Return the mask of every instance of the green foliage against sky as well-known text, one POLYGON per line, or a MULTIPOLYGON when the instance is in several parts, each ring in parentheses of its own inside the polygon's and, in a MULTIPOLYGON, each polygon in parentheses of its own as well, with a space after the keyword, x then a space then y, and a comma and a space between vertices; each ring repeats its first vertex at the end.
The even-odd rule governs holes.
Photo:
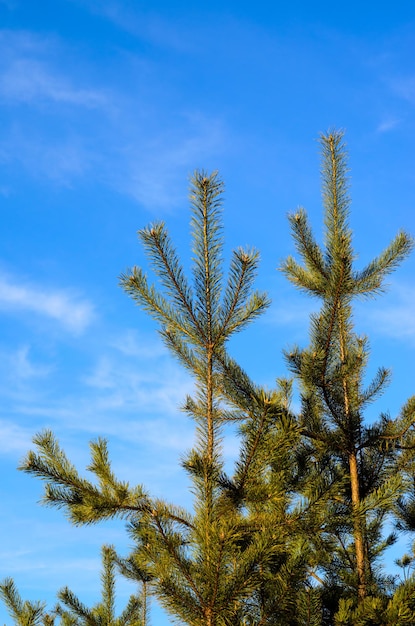
MULTIPOLYGON (((217 173, 195 172, 190 193, 192 212, 192 280, 188 279, 163 223, 152 224, 138 233, 158 282, 151 284, 138 266, 120 277, 123 289, 157 321, 163 342, 194 379, 194 388, 182 407, 194 426, 195 444, 181 459, 191 485, 193 507, 191 511, 150 495, 143 485, 133 486, 117 478, 112 469, 105 440, 92 441, 90 470, 95 479, 83 478, 49 430, 35 436, 36 450, 29 452, 20 469, 45 480, 44 503, 63 509, 74 525, 87 525, 118 517, 125 519, 134 547, 129 559, 117 559, 125 575, 147 586, 172 618, 190 626, 243 626, 405 624, 415 620, 415 576, 408 576, 402 583, 392 580, 382 562, 382 554, 397 538, 387 527, 413 529, 411 522, 415 463, 415 396, 406 401, 396 419, 381 411, 378 420, 369 423, 364 415, 368 405, 378 399, 389 379, 388 371, 381 367, 370 382, 366 374, 369 350, 367 338, 356 333, 353 318, 355 299, 381 295, 385 279, 408 255, 414 246, 411 237, 400 231, 389 246, 362 269, 356 269, 349 218, 350 204, 347 173, 347 156, 342 132, 333 131, 321 136, 323 196, 325 233, 323 245, 318 244, 303 208, 289 217, 299 260, 289 257, 280 267, 294 285, 320 301, 321 310, 311 315, 309 347, 286 350, 286 359, 294 379, 277 379, 274 390, 256 384, 230 355, 227 343, 232 334, 244 328, 270 305, 267 295, 252 289, 258 263, 257 251, 238 249, 232 254, 227 278, 223 272, 222 185, 217 173), (229 424, 237 427, 239 452, 232 473, 225 466, 223 443, 229 424), (299 395, 299 409, 293 408, 293 384, 299 395)), ((78 616, 115 623, 112 589, 115 553, 105 551, 104 601, 90 612, 67 588, 58 597, 78 616)), ((139 602, 120 617, 127 623, 139 602)))
MULTIPOLYGON (((297 214, 297 205, 305 207, 312 234, 324 254, 318 168, 317 132, 329 128, 345 128, 352 157, 350 228, 353 232, 354 269, 361 270, 386 247, 400 228, 415 234, 413 146, 415 142, 413 78, 415 3, 403 2, 396 11, 387 3, 352 0, 345 5, 325 2, 277 2, 157 0, 42 0, 41 8, 32 0, 0 0, 0 199, 2 223, 0 234, 0 413, 2 493, 0 581, 12 576, 23 598, 56 603, 56 591, 66 585, 90 608, 99 600, 100 546, 113 543, 122 557, 128 555, 133 542, 118 519, 77 527, 68 524, 61 510, 35 506, 41 496, 41 483, 16 470, 37 431, 51 430, 78 471, 89 463, 88 440, 107 439, 112 471, 121 484, 145 485, 144 493, 192 512, 191 478, 179 462, 194 446, 194 422, 179 408, 194 389, 191 373, 170 353, 155 330, 159 323, 129 300, 117 282, 120 271, 135 264, 157 285, 148 257, 135 232, 151 222, 164 222, 189 284, 193 287, 187 194, 189 175, 196 169, 219 173, 225 182, 223 224, 224 288, 233 249, 259 250, 261 254, 254 290, 267 293, 271 302, 264 313, 228 341, 229 354, 257 387, 275 391, 275 378, 283 379, 277 393, 288 395, 286 352, 308 348, 309 317, 322 303, 295 288, 277 268, 292 254, 300 266, 304 265, 291 239, 287 213, 297 214)), ((395 419, 413 390, 414 310, 415 255, 411 255, 388 279, 383 297, 355 300, 353 311, 354 332, 371 338, 364 387, 376 377, 377 366, 384 366, 392 373, 380 399, 365 406, 365 425, 377 422, 381 411, 395 419)), ((254 426, 237 442, 232 436, 242 424, 235 421, 224 424, 222 448, 227 485, 237 497, 232 478, 243 441, 246 455, 256 432, 254 426)), ((409 536, 403 533, 384 553, 388 572, 400 573, 393 561, 411 550, 409 536)), ((414 500, 404 495, 400 503, 401 527, 414 527, 414 500)), ((119 582, 118 615, 134 590, 122 578, 119 582)), ((156 626, 167 626, 167 615, 155 601, 151 612, 156 626)), ((296 384, 291 409, 299 415, 301 401, 296 384)), ((226 391, 245 403, 240 385, 226 391)), ((8 623, 8 613, 0 602, 0 624, 8 623)), ((319 476, 323 490, 331 470, 319 476)), ((310 529, 321 522, 308 518, 310 529)))

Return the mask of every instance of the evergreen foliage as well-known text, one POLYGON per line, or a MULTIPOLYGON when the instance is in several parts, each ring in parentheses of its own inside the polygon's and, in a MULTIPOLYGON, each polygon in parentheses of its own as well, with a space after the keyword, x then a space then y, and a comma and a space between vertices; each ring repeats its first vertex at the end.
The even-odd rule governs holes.
POLYGON ((115 569, 117 562, 117 556, 112 546, 103 546, 102 551, 103 570, 101 575, 102 587, 102 596, 101 601, 91 608, 87 607, 67 586, 58 592, 59 602, 55 610, 56 615, 61 617, 65 625, 72 623, 78 626, 147 626, 146 614, 142 609, 142 601, 137 595, 131 595, 125 608, 118 618, 115 614, 115 569))
POLYGON ((358 298, 375 296, 383 291, 385 279, 409 253, 413 246, 413 240, 403 232, 399 233, 385 250, 362 270, 355 269, 352 235, 348 222, 350 200, 348 194, 347 161, 342 132, 334 132, 321 137, 325 244, 323 249, 315 240, 305 212, 300 210, 289 218, 301 264, 291 257, 282 265, 282 271, 296 287, 321 301, 320 313, 311 316, 310 346, 306 349, 295 348, 286 355, 289 367, 301 384, 302 410, 299 417, 306 443, 309 459, 326 469, 328 459, 331 472, 337 476, 338 490, 327 511, 327 520, 322 531, 330 537, 334 557, 329 565, 320 565, 326 570, 327 580, 344 594, 349 590, 350 598, 342 607, 354 605, 355 599, 362 603, 368 595, 379 594, 386 583, 377 573, 376 564, 384 549, 394 541, 394 535, 383 539, 384 522, 399 499, 403 515, 404 506, 402 498, 409 488, 402 469, 408 469, 407 461, 414 448, 415 396, 408 401, 396 419, 382 413, 378 421, 368 425, 364 418, 364 409, 381 394, 391 375, 385 368, 379 368, 375 378, 365 387, 365 371, 369 351, 367 338, 356 334, 353 324, 353 303, 358 298))
MULTIPOLYGON (((288 577, 302 561, 297 580, 304 576, 305 563, 298 548, 295 557, 289 557, 286 542, 299 543, 294 533, 298 511, 290 515, 291 495, 285 491, 289 474, 289 449, 300 434, 283 403, 283 393, 266 392, 255 386, 226 352, 226 340, 258 316, 268 305, 267 295, 251 291, 259 259, 257 252, 238 249, 233 253, 227 282, 222 279, 221 182, 216 173, 210 176, 198 171, 194 177, 191 191, 193 250, 193 285, 188 281, 164 225, 154 224, 138 233, 162 288, 149 284, 143 271, 136 267, 120 279, 124 289, 160 323, 160 334, 169 348, 195 378, 195 396, 187 398, 184 409, 195 424, 197 443, 182 462, 192 481, 195 506, 192 514, 170 504, 151 498, 141 486, 132 488, 116 479, 111 470, 105 442, 100 440, 91 444, 92 459, 89 469, 98 478, 96 483, 80 477, 50 432, 44 432, 35 439, 39 453, 30 452, 22 468, 46 480, 45 502, 64 508, 73 523, 90 523, 120 514, 128 519, 130 532, 136 543, 134 558, 148 573, 155 594, 170 613, 187 624, 210 626, 230 624, 245 617, 255 603, 264 624, 266 607, 257 594, 269 567, 282 579, 280 584, 283 591, 290 588, 288 577), (234 420, 241 423, 242 445, 234 476, 230 478, 224 472, 220 445, 223 425, 234 420), (289 515, 293 518, 291 529, 286 525, 289 515)), ((285 611, 293 611, 294 604, 291 592, 285 611)))
POLYGON ((216 173, 195 172, 191 189, 193 259, 191 278, 187 277, 163 222, 152 224, 138 233, 158 282, 152 284, 138 266, 121 276, 121 287, 158 322, 160 336, 173 354, 195 379, 194 393, 186 399, 183 409, 195 425, 196 443, 183 459, 182 465, 191 480, 194 505, 192 512, 152 497, 142 485, 132 486, 117 479, 111 468, 106 442, 101 439, 91 443, 90 479, 80 475, 50 431, 42 432, 33 439, 38 451, 29 452, 21 468, 45 481, 44 503, 62 508, 73 524, 90 524, 118 516, 125 519, 135 547, 130 557, 121 560, 109 547, 104 550, 104 600, 90 611, 67 589, 59 594, 68 611, 60 608, 60 616, 85 624, 114 623, 111 579, 115 562, 127 577, 141 582, 143 591, 140 616, 127 607, 119 623, 147 623, 148 597, 153 594, 178 622, 194 626, 332 626, 415 623, 414 578, 411 574, 396 588, 379 566, 383 551, 396 540, 394 534, 385 535, 385 520, 400 520, 397 529, 414 530, 415 397, 409 400, 395 419, 384 413, 370 426, 365 420, 365 408, 380 396, 391 375, 381 367, 371 383, 364 383, 369 351, 368 340, 354 332, 353 306, 356 299, 380 295, 385 279, 411 251, 414 242, 404 233, 399 233, 385 251, 361 270, 356 269, 349 219, 347 160, 342 133, 331 132, 321 137, 325 239, 322 247, 314 237, 306 213, 301 209, 289 218, 300 262, 289 256, 281 269, 296 287, 321 301, 321 311, 311 317, 309 348, 294 347, 285 357, 301 392, 301 410, 297 416, 291 408, 292 381, 280 379, 271 391, 256 385, 228 353, 227 341, 254 320, 270 305, 267 296, 252 289, 260 257, 255 250, 234 250, 226 279, 223 272, 222 199, 223 184, 216 173), (226 423, 236 424, 239 430, 240 453, 231 476, 225 472, 221 443, 226 423))
POLYGON ((119 558, 112 546, 102 546, 102 553, 103 568, 101 577, 102 583, 102 594, 101 601, 91 608, 82 603, 76 595, 67 587, 59 591, 57 595, 60 602, 50 612, 46 611, 46 603, 25 601, 22 600, 14 582, 11 578, 5 579, 0 585, 0 596, 7 608, 16 626, 56 626, 57 622, 61 626, 148 626, 148 606, 145 587, 147 580, 142 578, 141 572, 136 572, 135 581, 141 581, 141 586, 144 591, 141 596, 131 595, 125 608, 119 617, 115 617, 115 567, 119 565, 119 558))
POLYGON ((14 622, 18 626, 47 626, 47 621, 45 621, 45 603, 37 601, 33 602, 29 601, 23 601, 12 578, 6 578, 0 585, 0 596, 14 622))

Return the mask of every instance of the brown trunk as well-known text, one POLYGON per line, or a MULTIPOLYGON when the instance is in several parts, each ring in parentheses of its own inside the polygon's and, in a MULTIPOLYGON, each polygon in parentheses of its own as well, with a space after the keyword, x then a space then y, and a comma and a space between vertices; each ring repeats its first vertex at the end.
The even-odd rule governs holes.
POLYGON ((349 455, 350 482, 351 484, 351 493, 354 518, 353 525, 354 523, 354 539, 356 560, 356 564, 358 579, 358 600, 360 601, 364 599, 366 595, 366 579, 365 564, 364 541, 361 520, 357 513, 357 509, 360 504, 360 496, 359 481, 357 457, 355 451, 349 455))
MULTIPOLYGON (((366 595, 366 578, 364 536, 362 526, 361 518, 358 514, 358 510, 360 502, 359 470, 355 445, 353 442, 349 456, 349 465, 351 496, 352 501, 353 529, 358 587, 358 602, 362 601, 366 595)), ((348 382, 345 377, 343 381, 344 403, 346 422, 348 426, 350 435, 353 428, 351 421, 348 382)), ((346 361, 345 332, 341 320, 339 325, 340 337, 340 355, 342 363, 346 361)))
POLYGON ((206 622, 206 626, 215 626, 215 621, 211 607, 207 607, 205 611, 206 622))

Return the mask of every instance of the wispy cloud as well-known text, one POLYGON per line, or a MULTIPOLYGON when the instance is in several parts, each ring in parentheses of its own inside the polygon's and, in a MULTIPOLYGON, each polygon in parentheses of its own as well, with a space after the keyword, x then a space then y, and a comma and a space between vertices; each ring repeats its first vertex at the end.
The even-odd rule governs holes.
MULTIPOLYGON (((358 329, 367 329, 370 334, 402 340, 408 340, 415 341, 415 290, 411 287, 394 282, 390 294, 385 295, 381 306, 369 302, 357 303, 355 311, 356 319, 356 325, 358 329)), ((316 301, 300 299, 292 294, 284 301, 277 297, 264 319, 265 323, 283 327, 290 327, 290 341, 293 342, 299 339, 308 336, 310 320, 310 315, 317 311, 320 304, 316 301)))
POLYGON ((415 292, 413 287, 395 283, 393 285, 393 299, 389 296, 383 306, 365 310, 365 321, 370 320, 370 324, 371 332, 395 339, 415 341, 415 292))
POLYGON ((183 118, 180 128, 173 133, 154 134, 150 141, 139 141, 131 148, 124 150, 124 166, 113 181, 119 190, 130 195, 148 210, 166 209, 174 208, 186 197, 187 191, 183 186, 183 175, 187 175, 197 167, 201 167, 211 159, 212 155, 222 150, 226 144, 225 137, 226 133, 220 121, 197 115, 191 115, 183 118), (180 181, 179 188, 176 181, 180 181))
POLYGON ((0 159, 7 164, 19 164, 32 176, 64 186, 72 186, 73 181, 88 174, 90 178, 133 198, 144 208, 151 211, 175 209, 185 200, 188 191, 181 181, 196 167, 203 167, 217 154, 222 154, 227 144, 223 120, 189 107, 187 102, 175 103, 173 119, 168 103, 175 99, 175 85, 168 82, 160 85, 159 74, 162 68, 151 65, 132 55, 120 58, 124 73, 133 73, 138 82, 125 90, 113 76, 103 88, 94 61, 84 62, 83 73, 88 76, 88 84, 68 68, 74 67, 68 61, 67 44, 25 32, 0 31, 0 48, 4 53, 0 60, 0 101, 11 120, 4 125, 0 142, 0 159), (38 117, 35 125, 23 115, 17 115, 9 104, 26 106, 38 117), (76 110, 76 124, 73 123, 74 106, 76 110), (159 99, 161 89, 164 99, 159 99))
POLYGON ((0 100, 16 103, 52 102, 58 105, 66 104, 91 108, 104 108, 109 106, 109 99, 102 89, 93 89, 75 84, 70 77, 64 75, 61 68, 55 67, 57 58, 63 54, 57 43, 28 32, 2 30, 0 34, 0 48, 2 52, 0 63, 0 100))
POLYGON ((136 332, 136 330, 128 329, 110 340, 110 346, 114 348, 122 354, 129 357, 138 357, 148 359, 153 359, 158 358, 167 354, 167 349, 162 345, 160 341, 155 341, 144 334, 136 332))
POLYGON ((193 430, 188 418, 180 410, 186 396, 194 391, 194 381, 167 352, 159 340, 142 339, 136 332, 129 330, 108 340, 108 344, 100 347, 87 371, 78 373, 75 379, 69 380, 63 392, 59 382, 59 363, 43 364, 46 356, 42 356, 43 366, 32 362, 28 348, 24 347, 4 355, 5 381, 9 380, 8 371, 14 372, 11 378, 17 382, 9 393, 6 385, 4 396, 8 403, 8 415, 14 415, 23 423, 40 424, 71 436, 75 433, 85 433, 87 437, 101 435, 125 443, 160 448, 177 453, 192 444, 193 430), (54 392, 55 380, 58 391, 54 392))
POLYGON ((26 428, 7 420, 0 419, 0 428, 1 454, 4 455, 12 454, 15 456, 19 455, 20 456, 24 454, 30 448, 33 435, 33 428, 26 428))
MULTIPOLYGON (((160 353, 160 343, 154 341, 154 357, 146 356, 145 351, 127 358, 120 358, 116 354, 101 356, 90 374, 84 378, 85 385, 93 391, 93 400, 84 397, 84 406, 90 416, 87 421, 87 428, 92 432, 104 432, 108 435, 131 441, 142 442, 176 450, 181 450, 192 442, 192 428, 189 435, 189 421, 179 410, 188 394, 193 392, 194 384, 189 375, 165 353, 160 353)), ((81 423, 76 426, 84 429, 81 423)))
POLYGON ((5 115, 0 140, 0 158, 3 163, 20 165, 32 176, 64 186, 71 186, 73 180, 82 176, 100 161, 101 150, 93 149, 88 146, 91 129, 102 120, 112 116, 116 108, 115 99, 106 88, 102 87, 98 75, 92 80, 88 69, 83 65, 86 77, 82 78, 79 71, 75 72, 68 60, 76 52, 68 51, 67 44, 58 39, 26 31, 0 30, 0 104, 5 115), (20 105, 31 113, 28 118, 20 105), (75 113, 78 117, 75 124, 72 117, 75 113), (72 121, 68 125, 68 115, 72 121))
POLYGON ((196 34, 193 29, 192 31, 181 29, 178 23, 173 26, 170 20, 163 18, 155 12, 142 11, 136 3, 122 3, 112 0, 71 0, 87 9, 91 13, 101 16, 108 20, 118 28, 132 35, 161 46, 180 51, 189 51, 198 47, 200 32, 196 34))
POLYGON ((3 71, 0 75, 0 97, 13 102, 29 102, 49 100, 58 104, 69 104, 91 108, 103 107, 106 103, 106 99, 103 94, 93 90, 73 87, 69 81, 55 74, 43 63, 37 60, 20 58, 13 60, 3 71))
POLYGON ((31 175, 44 181, 51 181, 55 184, 70 188, 75 180, 83 177, 93 168, 96 157, 90 150, 85 147, 83 138, 73 136, 69 137, 51 138, 34 133, 30 130, 13 128, 9 135, 0 144, 0 160, 7 164, 19 164, 31 175))
POLYGON ((29 355, 30 351, 30 347, 26 345, 17 349, 17 351, 12 354, 9 359, 11 368, 12 368, 14 376, 21 379, 29 379, 43 377, 47 376, 51 371, 51 367, 47 365, 36 364, 31 360, 29 355))
POLYGON ((399 119, 391 117, 387 117, 380 122, 375 130, 379 133, 383 133, 391 131, 397 127, 398 127, 401 121, 399 119))
POLYGON ((391 80, 393 90, 401 97, 415 105, 415 76, 410 75, 408 76, 394 77, 392 81, 391 80))
MULTIPOLYGON (((89 82, 83 82, 79 72, 73 73, 73 50, 68 50, 68 44, 55 37, 45 37, 31 32, 2 30, 0 34, 0 104, 25 104, 40 115, 38 124, 27 126, 24 116, 15 117, 10 106, 7 110, 14 122, 4 126, 0 148, 0 156, 5 163, 20 162, 24 169, 39 178, 70 186, 73 180, 86 174, 100 182, 134 198, 140 205, 151 211, 176 208, 186 197, 187 189, 176 184, 195 168, 205 166, 214 154, 221 153, 227 145, 223 124, 219 118, 188 108, 188 103, 174 103, 174 119, 170 120, 171 111, 168 104, 176 93, 176 87, 168 82, 160 83, 157 62, 145 62, 137 55, 122 56, 119 60, 125 73, 133 73, 137 82, 126 89, 113 77, 102 87, 95 63, 86 56, 82 66, 89 82), (67 118, 73 107, 77 108, 77 123, 68 125, 67 118), (95 132, 93 143, 89 141, 92 127, 95 132), (96 110, 101 114, 93 117, 89 113, 96 110), (159 97, 161 89, 163 94, 162 105, 159 97), (44 115, 46 110, 48 114, 47 125, 44 115)), ((130 17, 119 4, 110 2, 88 4, 89 9, 105 15, 113 21, 140 24, 144 34, 148 31, 136 9, 130 17)), ((145 23, 158 20, 146 16, 145 23)), ((161 26, 153 26, 157 33, 161 26)))
POLYGON ((273 299, 270 309, 263 318, 264 323, 283 328, 286 327, 290 329, 288 340, 291 343, 300 339, 304 339, 308 336, 311 314, 318 310, 319 304, 317 300, 312 300, 297 294, 291 290, 291 291, 281 288, 277 295, 273 299))
POLYGON ((52 290, 39 285, 26 284, 19 279, 9 277, 0 274, 0 310, 4 312, 34 313, 54 320, 70 332, 77 334, 82 333, 91 322, 94 316, 93 305, 88 301, 70 290, 52 290))

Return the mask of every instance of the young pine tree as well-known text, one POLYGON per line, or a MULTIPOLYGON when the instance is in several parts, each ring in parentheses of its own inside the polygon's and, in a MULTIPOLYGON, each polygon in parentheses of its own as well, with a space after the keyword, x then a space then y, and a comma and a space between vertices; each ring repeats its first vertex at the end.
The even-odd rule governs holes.
POLYGON ((45 609, 47 604, 37 601, 33 602, 28 600, 23 601, 14 581, 12 578, 6 578, 0 585, 0 597, 6 607, 16 626, 49 626, 54 622, 49 620, 45 609))
MULTIPOLYGON (((288 568, 286 540, 295 536, 294 528, 286 524, 289 505, 282 471, 263 482, 281 449, 289 461, 288 447, 299 435, 294 423, 288 419, 281 394, 260 390, 227 354, 226 343, 231 336, 245 327, 267 307, 269 299, 263 294, 251 290, 258 262, 258 253, 239 249, 233 253, 228 278, 224 285, 222 270, 221 182, 216 174, 197 172, 192 182, 193 285, 188 280, 163 224, 154 224, 141 231, 139 235, 161 286, 149 285, 143 271, 137 267, 120 279, 123 289, 158 321, 163 341, 195 378, 195 395, 187 399, 184 409, 196 425, 196 444, 182 463, 191 478, 195 511, 189 513, 165 502, 151 498, 141 486, 134 488, 117 480, 111 469, 105 441, 91 443, 92 462, 89 468, 99 480, 97 484, 81 477, 50 432, 35 437, 38 453, 30 452, 21 468, 46 480, 45 502, 65 508, 74 524, 94 522, 118 515, 128 519, 130 532, 135 541, 133 563, 148 576, 153 592, 172 616, 191 626, 227 626, 240 623, 272 624, 261 595, 265 574, 281 575, 280 588, 284 593, 289 587, 288 576, 301 559, 299 553, 288 568), (243 442, 234 477, 224 475, 221 443, 223 424, 236 420, 242 424, 243 442)), ((296 613, 291 603, 285 610, 296 613)), ((274 610, 278 602, 274 599, 270 608, 274 610)))
POLYGON ((60 602, 55 609, 56 615, 60 617, 62 625, 71 624, 78 626, 147 626, 146 615, 143 611, 143 598, 136 595, 131 595, 126 607, 117 618, 115 614, 115 570, 117 563, 117 556, 113 546, 102 546, 102 555, 103 569, 101 574, 102 586, 102 596, 101 601, 91 608, 87 607, 67 586, 58 592, 58 598, 60 602))
POLYGON ((402 473, 397 471, 414 442, 412 427, 415 421, 415 397, 408 401, 396 420, 383 413, 378 421, 369 425, 365 420, 365 410, 382 392, 390 377, 388 370, 380 368, 372 382, 365 386, 365 369, 368 358, 368 341, 354 331, 353 306, 356 300, 375 296, 382 292, 385 279, 409 253, 413 246, 411 238, 403 232, 399 233, 388 247, 362 270, 355 269, 355 253, 352 246, 352 234, 348 224, 350 200, 348 194, 347 157, 341 131, 321 136, 325 245, 321 247, 314 238, 305 212, 301 209, 289 218, 301 263, 290 256, 282 266, 283 272, 295 286, 321 302, 320 312, 311 317, 310 344, 307 349, 295 348, 286 355, 290 368, 300 383, 302 398, 301 425, 309 461, 327 471, 335 478, 337 489, 326 510, 326 519, 320 534, 330 539, 333 558, 325 561, 327 594, 337 588, 340 596, 349 597, 349 607, 364 603, 365 598, 384 594, 385 581, 377 575, 376 561, 393 538, 383 538, 382 533, 385 519, 407 487, 402 473))
MULTIPOLYGON (((119 565, 119 560, 112 546, 103 546, 102 551, 103 570, 102 575, 102 600, 91 609, 82 603, 73 592, 66 587, 58 592, 58 598, 62 604, 58 603, 52 611, 46 611, 46 603, 39 602, 23 601, 12 578, 5 579, 0 585, 0 596, 7 608, 16 626, 80 626, 147 626, 145 593, 130 596, 128 604, 119 617, 115 617, 115 567, 119 565)), ((135 581, 141 581, 141 587, 145 589, 146 581, 141 572, 136 572, 135 581)))

